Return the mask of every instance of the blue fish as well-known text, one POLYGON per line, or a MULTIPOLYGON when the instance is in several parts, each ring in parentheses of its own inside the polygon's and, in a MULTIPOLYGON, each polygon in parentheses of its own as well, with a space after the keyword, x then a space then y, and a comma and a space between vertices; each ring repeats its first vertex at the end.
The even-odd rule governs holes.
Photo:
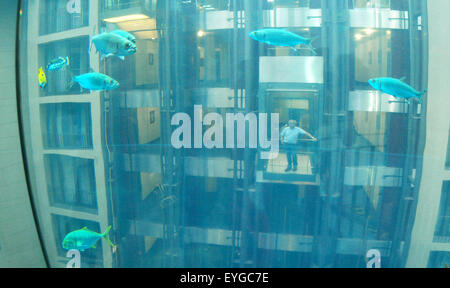
POLYGON ((69 250, 76 249, 74 250, 84 251, 91 248, 96 248, 96 244, 98 240, 104 237, 108 244, 114 248, 116 246, 109 240, 109 232, 112 226, 109 226, 103 234, 101 234, 88 230, 87 227, 82 228, 82 229, 71 232, 66 235, 62 243, 62 248, 69 250))
POLYGON ((107 58, 112 56, 116 56, 122 60, 124 60, 124 56, 128 56, 133 54, 137 52, 137 48, 136 45, 127 39, 114 33, 103 33, 92 38, 92 44, 94 44, 97 49, 97 52, 101 52, 102 58, 107 58))
POLYGON ((47 66, 47 70, 50 71, 57 71, 65 67, 70 65, 70 62, 69 57, 64 58, 62 57, 58 57, 58 58, 51 60, 49 64, 47 66))
POLYGON ((130 33, 126 31, 122 30, 113 30, 115 31, 111 31, 110 33, 118 35, 128 40, 134 44, 136 44, 136 38, 130 33))
POLYGON ((395 97, 405 99, 408 104, 410 104, 410 99, 415 98, 419 99, 419 103, 422 103, 422 97, 427 91, 427 90, 420 92, 416 90, 412 87, 402 81, 406 78, 405 77, 400 79, 390 78, 374 78, 369 80, 368 82, 374 89, 378 90, 395 97))
POLYGON ((306 38, 285 30, 281 29, 263 29, 251 32, 250 32, 249 36, 253 39, 260 42, 272 45, 290 47, 294 50, 298 50, 295 47, 299 45, 304 45, 310 50, 311 50, 314 55, 318 55, 315 50, 311 44, 315 39, 306 38))
POLYGON ((107 90, 113 90, 119 88, 119 82, 108 76, 100 73, 92 72, 73 77, 73 82, 77 83, 83 88, 89 90, 96 90, 100 91, 107 90))

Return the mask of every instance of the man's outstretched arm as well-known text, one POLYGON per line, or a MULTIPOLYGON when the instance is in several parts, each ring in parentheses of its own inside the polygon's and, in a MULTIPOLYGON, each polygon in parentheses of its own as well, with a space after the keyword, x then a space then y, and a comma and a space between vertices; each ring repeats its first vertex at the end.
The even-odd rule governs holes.
POLYGON ((305 134, 306 135, 312 139, 312 140, 317 141, 317 140, 318 139, 313 136, 308 132, 304 130, 305 134))

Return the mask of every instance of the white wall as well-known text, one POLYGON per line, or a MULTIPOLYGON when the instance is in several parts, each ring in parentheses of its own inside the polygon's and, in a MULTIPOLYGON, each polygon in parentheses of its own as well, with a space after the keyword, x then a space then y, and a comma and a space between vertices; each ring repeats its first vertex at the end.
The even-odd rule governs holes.
POLYGON ((407 262, 407 267, 427 267, 430 251, 450 251, 450 243, 439 244, 433 243, 433 239, 439 210, 443 181, 450 180, 450 171, 445 169, 445 163, 447 150, 450 119, 449 109, 450 105, 449 81, 450 77, 450 55, 449 51, 450 43, 450 21, 448 15, 450 0, 428 0, 429 34, 429 75, 427 109, 427 136, 424 156, 422 178, 415 221, 411 237, 411 245, 407 262))
POLYGON ((17 1, 11 0, 7 1, 0 1, 0 34, 3 38, 0 42, 0 267, 46 267, 37 234, 30 204, 25 178, 20 145, 16 101, 15 78, 15 32, 17 1))

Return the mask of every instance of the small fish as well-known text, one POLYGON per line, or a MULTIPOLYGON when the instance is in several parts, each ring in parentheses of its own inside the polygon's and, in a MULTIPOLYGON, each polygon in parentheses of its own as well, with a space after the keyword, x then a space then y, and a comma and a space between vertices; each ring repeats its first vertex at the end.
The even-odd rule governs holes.
POLYGON ((136 44, 136 40, 135 36, 134 36, 128 32, 123 30, 113 30, 115 31, 111 31, 110 33, 118 35, 128 40, 134 44, 136 44))
POLYGON ((42 67, 41 66, 38 70, 38 77, 39 85, 41 88, 45 88, 47 84, 47 80, 46 75, 42 67))
POLYGON ((62 57, 58 57, 58 58, 51 60, 49 64, 47 66, 47 70, 50 71, 57 71, 65 67, 70 65, 69 57, 64 58, 62 57))
POLYGON ((92 42, 100 53, 102 54, 102 59, 107 58, 112 56, 116 56, 122 60, 124 60, 124 56, 128 56, 136 53, 137 49, 136 45, 130 41, 125 38, 114 33, 103 33, 93 37, 92 42))
POLYGON ((62 243, 62 247, 67 250, 71 250, 74 249, 80 251, 84 251, 91 248, 96 248, 96 242, 104 237, 108 244, 115 248, 115 245, 110 241, 109 236, 109 232, 112 226, 108 226, 105 232, 102 234, 88 230, 87 227, 82 228, 82 229, 71 232, 66 235, 62 243))
POLYGON ((251 32, 250 32, 249 36, 253 39, 257 41, 272 45, 290 47, 294 50, 297 51, 295 47, 299 45, 305 45, 314 55, 318 55, 315 50, 311 44, 315 39, 306 38, 285 30, 281 29, 263 29, 251 32))
POLYGON ((73 82, 77 83, 83 88, 89 90, 96 90, 100 91, 107 90, 113 90, 118 88, 120 84, 117 81, 110 77, 100 73, 92 72, 73 77, 73 82))
POLYGON ((416 90, 407 84, 402 81, 406 78, 404 77, 400 79, 390 78, 374 78, 369 80, 368 82, 374 89, 378 90, 395 97, 405 99, 408 104, 410 104, 410 98, 417 98, 421 104, 422 102, 422 97, 427 91, 427 90, 420 92, 416 90))

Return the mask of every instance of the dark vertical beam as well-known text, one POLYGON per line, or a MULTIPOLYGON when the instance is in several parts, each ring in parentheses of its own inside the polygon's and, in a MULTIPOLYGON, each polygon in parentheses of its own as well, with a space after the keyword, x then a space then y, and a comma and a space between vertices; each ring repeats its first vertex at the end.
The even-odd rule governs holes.
MULTIPOLYGON (((244 2, 245 24, 244 46, 245 80, 245 110, 246 114, 255 110, 259 81, 258 74, 259 68, 259 56, 257 43, 248 36, 250 32, 256 30, 260 27, 262 11, 260 0, 247 0, 244 2)), ((254 184, 254 175, 255 153, 249 149, 247 144, 244 153, 244 174, 243 205, 241 219, 241 258, 240 267, 251 267, 255 265, 256 250, 257 244, 257 235, 254 226, 254 210, 250 210, 250 197, 254 196, 248 191, 254 184)))
MULTIPOLYGON (((398 200, 399 206, 397 210, 394 227, 395 233, 392 242, 390 256, 388 260, 389 267, 403 267, 406 263, 408 252, 410 245, 410 237, 416 212, 421 175, 422 157, 425 148, 426 136, 426 95, 424 95, 421 110, 418 110, 418 106, 413 101, 409 106, 407 135, 406 146, 406 157, 403 169, 402 186, 402 190, 398 200), (413 169, 415 169, 415 177, 413 178, 413 169), (404 242, 403 249, 400 247, 404 242)), ((428 80, 428 29, 427 0, 408 0, 410 55, 410 84, 418 90, 425 90, 428 80)))
MULTIPOLYGON (((174 110, 174 97, 177 97, 174 93, 174 87, 176 84, 176 66, 177 58, 173 59, 172 55, 176 55, 176 9, 177 5, 176 1, 158 1, 157 26, 160 42, 159 51, 160 59, 159 63, 160 85, 161 125, 161 168, 164 187, 170 196, 175 195, 177 186, 175 159, 175 152, 170 143, 172 129, 171 124, 171 115, 174 110)), ((164 216, 163 223, 163 250, 167 257, 163 257, 162 267, 173 267, 177 265, 174 258, 169 256, 177 254, 174 251, 176 245, 176 223, 174 206, 166 208, 163 212, 164 216)))
MULTIPOLYGON (((239 32, 238 3, 237 5, 238 0, 233 0, 232 4, 233 12, 233 17, 232 46, 231 50, 232 60, 232 67, 231 71, 233 79, 232 80, 232 85, 234 92, 234 106, 233 113, 237 113, 239 108, 239 82, 238 75, 240 59, 240 55, 238 47, 239 39, 239 32)), ((232 208, 232 252, 230 256, 230 267, 235 265, 234 263, 236 262, 238 253, 237 240, 237 225, 238 217, 237 212, 238 174, 238 161, 239 163, 238 154, 238 150, 236 146, 232 149, 233 167, 233 175, 232 208)), ((235 130, 234 139, 237 139, 237 130, 235 130)))
POLYGON ((336 209, 332 212, 332 207, 338 207, 343 192, 344 154, 344 138, 346 134, 346 111, 349 88, 349 52, 350 31, 348 7, 348 1, 322 0, 323 40, 325 44, 324 63, 326 63, 324 77, 324 111, 323 120, 321 148, 323 162, 321 167, 327 167, 322 170, 321 178, 320 195, 316 217, 316 227, 313 251, 314 266, 321 267, 333 267, 335 263, 330 259, 335 259, 339 230, 339 215, 336 209))

